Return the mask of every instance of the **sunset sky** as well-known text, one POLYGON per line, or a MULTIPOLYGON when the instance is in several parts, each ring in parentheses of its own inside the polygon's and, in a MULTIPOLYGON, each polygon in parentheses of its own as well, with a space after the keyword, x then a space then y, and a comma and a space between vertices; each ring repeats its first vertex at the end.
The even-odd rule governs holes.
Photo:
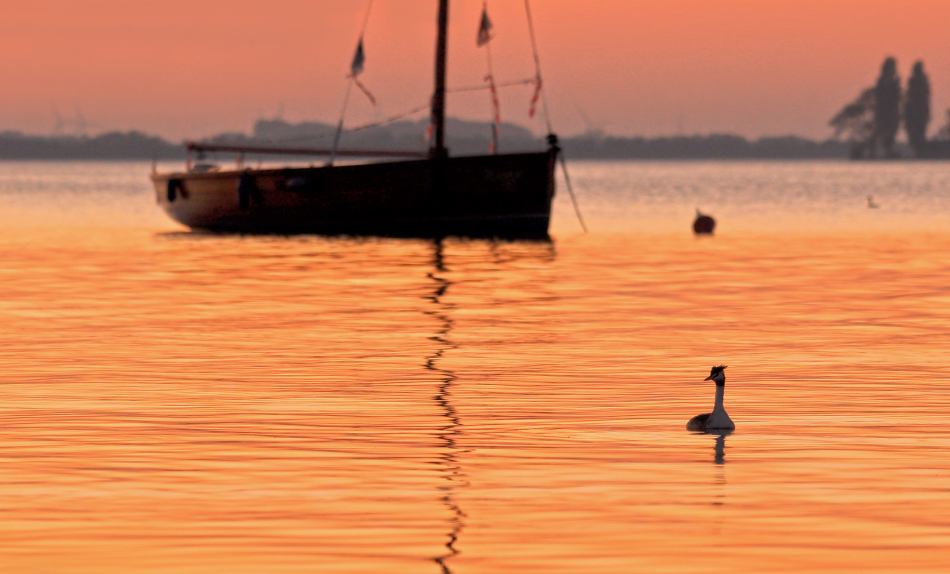
MULTIPOLYGON (((617 135, 729 132, 750 136, 793 134, 827 138, 827 120, 862 88, 873 83, 885 56, 896 56, 905 79, 914 60, 924 58, 935 92, 933 130, 943 125, 950 102, 950 3, 946 0, 532 0, 542 59, 556 130, 568 135, 595 128, 617 135)), ((226 3, 203 0, 167 0, 144 3, 125 0, 36 0, 5 5, 0 20, 0 130, 52 133, 55 107, 69 121, 81 110, 92 132, 137 129, 177 139, 203 136, 222 131, 248 131, 256 118, 283 115, 288 120, 337 121, 348 71, 368 0, 233 0, 226 3)), ((363 81, 380 100, 376 110, 363 97, 356 97, 347 121, 354 124, 401 112, 427 102, 432 88, 436 0, 375 0, 365 40, 367 60, 363 81)), ((534 73, 523 0, 488 0, 497 38, 492 44, 498 81, 527 78, 534 73)), ((479 84, 486 71, 485 54, 474 45, 483 0, 452 0, 449 84, 455 87, 479 84)), ((487 121, 491 111, 487 93, 451 95, 449 114, 487 121)), ((503 119, 543 130, 527 117, 530 88, 513 88, 502 95, 503 119)))

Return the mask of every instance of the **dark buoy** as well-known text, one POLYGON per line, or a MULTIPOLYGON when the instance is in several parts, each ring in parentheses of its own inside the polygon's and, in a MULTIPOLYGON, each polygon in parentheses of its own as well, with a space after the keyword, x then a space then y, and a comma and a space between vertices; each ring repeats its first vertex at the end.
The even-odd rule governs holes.
POLYGON ((712 235, 716 226, 716 221, 710 216, 702 214, 697 207, 697 216, 694 222, 693 227, 694 233, 697 235, 712 235))

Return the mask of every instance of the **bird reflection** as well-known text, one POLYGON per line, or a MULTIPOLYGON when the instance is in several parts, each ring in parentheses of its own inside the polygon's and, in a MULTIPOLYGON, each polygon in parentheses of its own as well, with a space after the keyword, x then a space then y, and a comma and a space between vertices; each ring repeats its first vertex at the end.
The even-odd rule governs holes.
POLYGON ((725 465, 725 438, 734 432, 731 430, 711 430, 706 432, 706 434, 716 436, 715 453, 715 464, 720 465, 725 465))
POLYGON ((460 553, 456 545, 465 526, 464 521, 466 516, 456 501, 456 491, 468 484, 458 459, 459 448, 457 442, 458 437, 462 434, 462 423, 452 402, 452 388, 457 378, 453 371, 440 368, 439 363, 447 351, 457 347, 448 339, 454 323, 448 313, 453 307, 442 300, 452 283, 441 275, 447 272, 444 259, 444 248, 442 240, 437 240, 434 245, 434 271, 427 276, 437 285, 432 295, 425 298, 433 303, 436 309, 425 313, 435 318, 442 324, 442 329, 429 339, 438 344, 438 349, 426 359, 425 368, 437 375, 441 383, 434 398, 447 423, 440 428, 437 435, 443 451, 437 463, 446 482, 438 488, 442 494, 441 502, 451 514, 450 523, 451 527, 445 547, 447 552, 433 559, 440 567, 444 574, 452 574, 449 561, 460 553))
MULTIPOLYGON (((725 505, 725 489, 726 485, 725 466, 725 439, 735 431, 729 430, 706 431, 706 434, 715 436, 715 455, 714 460, 716 467, 715 489, 716 493, 712 505, 720 508, 725 505)), ((712 523, 712 531, 717 534, 721 534, 723 516, 719 515, 712 523)))

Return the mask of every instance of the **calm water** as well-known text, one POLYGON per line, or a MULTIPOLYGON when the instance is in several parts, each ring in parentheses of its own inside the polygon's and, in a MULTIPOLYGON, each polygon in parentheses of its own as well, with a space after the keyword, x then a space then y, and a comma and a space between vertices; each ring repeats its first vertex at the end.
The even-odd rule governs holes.
POLYGON ((185 233, 156 209, 145 164, 5 163, 0 175, 0 573, 215 572, 560 573, 597 572, 946 572, 950 561, 950 164, 855 165, 840 163, 586 163, 572 166, 592 235, 581 235, 563 188, 557 204, 553 244, 526 243, 210 236, 185 233), (729 365, 725 404, 739 429, 729 437, 689 434, 684 423, 711 407, 715 388, 701 380, 720 361, 729 365), (696 206, 718 216, 718 236, 696 241, 688 230, 696 206), (869 193, 882 209, 866 208, 869 193))

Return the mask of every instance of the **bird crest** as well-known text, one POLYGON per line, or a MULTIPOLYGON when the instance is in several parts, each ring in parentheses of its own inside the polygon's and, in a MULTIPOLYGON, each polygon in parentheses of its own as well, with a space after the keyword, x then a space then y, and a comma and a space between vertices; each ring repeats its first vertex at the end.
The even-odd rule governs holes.
POLYGON ((724 384, 724 371, 728 366, 723 365, 712 367, 710 374, 705 380, 713 380, 719 385, 724 384))

